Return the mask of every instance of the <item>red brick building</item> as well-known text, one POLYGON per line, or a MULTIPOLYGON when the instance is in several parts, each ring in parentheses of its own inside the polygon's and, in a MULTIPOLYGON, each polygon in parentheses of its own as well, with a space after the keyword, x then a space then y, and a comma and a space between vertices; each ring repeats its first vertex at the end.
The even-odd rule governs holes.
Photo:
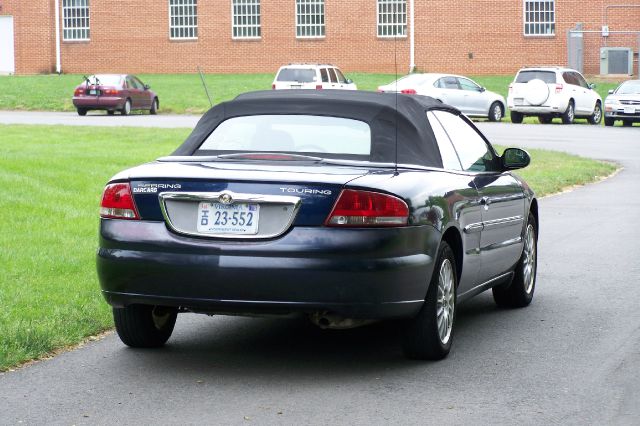
POLYGON ((412 64, 420 71, 442 71, 466 74, 512 74, 523 65, 566 65, 568 61, 568 30, 581 23, 583 32, 574 34, 582 42, 584 73, 600 74, 600 47, 631 47, 636 71, 640 41, 640 0, 356 0, 346 1, 324 0, 111 0, 0 0, 0 71, 21 74, 61 72, 72 73, 110 72, 193 73, 198 65, 206 72, 227 73, 275 72, 281 64, 292 62, 318 62, 333 63, 348 71, 393 72, 396 56, 399 73, 408 72, 412 64), (603 25, 609 34, 603 37, 603 25))

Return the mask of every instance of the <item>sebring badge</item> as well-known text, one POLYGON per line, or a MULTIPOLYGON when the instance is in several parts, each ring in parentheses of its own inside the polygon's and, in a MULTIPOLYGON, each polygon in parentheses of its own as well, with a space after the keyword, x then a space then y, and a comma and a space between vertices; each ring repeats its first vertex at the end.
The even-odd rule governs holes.
POLYGON ((227 193, 222 193, 218 198, 219 202, 223 204, 229 204, 233 203, 233 199, 231 195, 227 193))

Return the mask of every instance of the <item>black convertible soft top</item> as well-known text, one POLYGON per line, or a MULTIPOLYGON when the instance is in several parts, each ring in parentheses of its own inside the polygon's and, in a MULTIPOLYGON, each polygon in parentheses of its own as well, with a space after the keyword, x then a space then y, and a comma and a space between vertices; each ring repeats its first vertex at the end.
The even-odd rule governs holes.
POLYGON ((396 163, 396 136, 397 138, 397 163, 402 164, 414 164, 432 167, 442 167, 442 161, 434 134, 427 119, 426 112, 430 110, 446 110, 459 115, 458 110, 426 96, 358 91, 326 90, 273 90, 244 93, 230 101, 221 103, 213 107, 203 116, 187 139, 173 154, 177 156, 189 156, 194 154, 199 147, 220 123, 231 117, 254 115, 269 115, 292 114, 330 116, 350 118, 368 123, 371 129, 372 143, 369 162, 396 163))

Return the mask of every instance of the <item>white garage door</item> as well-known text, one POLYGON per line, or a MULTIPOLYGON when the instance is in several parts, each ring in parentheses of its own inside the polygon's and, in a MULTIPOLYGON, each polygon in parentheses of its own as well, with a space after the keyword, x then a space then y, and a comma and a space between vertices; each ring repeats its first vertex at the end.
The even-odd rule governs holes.
POLYGON ((13 18, 12 16, 0 16, 0 74, 15 73, 14 45, 13 18))

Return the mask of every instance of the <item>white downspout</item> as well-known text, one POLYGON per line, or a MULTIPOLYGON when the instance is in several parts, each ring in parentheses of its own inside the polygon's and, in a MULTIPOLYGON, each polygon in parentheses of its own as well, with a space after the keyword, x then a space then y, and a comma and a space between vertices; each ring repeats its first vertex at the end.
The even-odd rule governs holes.
POLYGON ((59 0, 55 0, 55 28, 56 36, 55 34, 56 52, 56 73, 61 74, 61 60, 60 37, 60 23, 59 4, 59 0))
POLYGON ((413 72, 415 68, 415 49, 414 26, 414 0, 410 0, 410 68, 409 73, 413 72))

